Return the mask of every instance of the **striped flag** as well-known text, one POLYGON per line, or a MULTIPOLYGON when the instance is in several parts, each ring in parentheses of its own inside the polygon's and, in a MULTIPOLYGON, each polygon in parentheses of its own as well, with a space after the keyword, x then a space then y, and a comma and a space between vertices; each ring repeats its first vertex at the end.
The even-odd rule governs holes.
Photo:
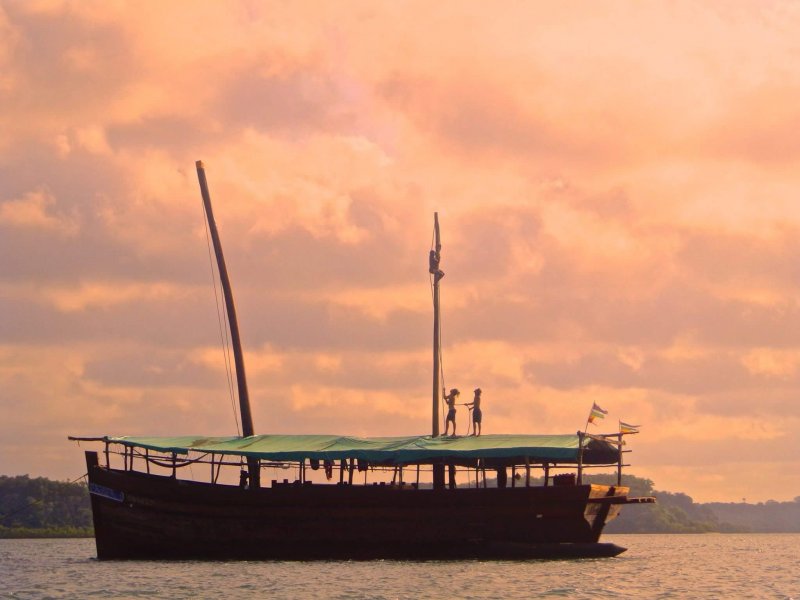
POLYGON ((609 413, 594 402, 588 419, 588 423, 594 423, 596 419, 602 419, 609 413))
POLYGON ((619 427, 620 433, 625 434, 639 433, 639 425, 633 425, 620 421, 619 422, 619 427))

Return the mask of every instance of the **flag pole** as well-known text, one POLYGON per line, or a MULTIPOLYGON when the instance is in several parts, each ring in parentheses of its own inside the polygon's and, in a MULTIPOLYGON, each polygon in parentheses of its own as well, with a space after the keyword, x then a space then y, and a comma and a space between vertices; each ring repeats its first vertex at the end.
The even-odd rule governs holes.
POLYGON ((639 434, 639 425, 633 425, 623 422, 618 418, 619 432, 617 435, 619 446, 618 475, 618 485, 621 485, 622 479, 623 457, 623 452, 630 452, 628 451, 623 451, 622 446, 626 443, 622 441, 624 435, 639 434))
POLYGON ((588 430, 588 425, 590 422, 592 412, 590 410, 590 414, 587 418, 586 424, 583 432, 578 431, 577 433, 579 440, 579 454, 578 458, 577 479, 577 484, 582 485, 583 458, 584 448, 584 439, 588 430))
POLYGON ((578 432, 579 442, 579 459, 578 463, 577 484, 582 485, 583 464, 584 446, 584 441, 586 434, 588 431, 588 425, 591 421, 592 413, 590 409, 590 414, 587 418, 586 424, 583 432, 578 432))
POLYGON ((578 484, 582 484, 583 463, 584 445, 584 440, 588 431, 588 424, 593 422, 593 417, 604 418, 608 412, 595 403, 594 401, 583 432, 582 434, 579 430, 577 433, 579 438, 579 451, 578 474, 578 484))

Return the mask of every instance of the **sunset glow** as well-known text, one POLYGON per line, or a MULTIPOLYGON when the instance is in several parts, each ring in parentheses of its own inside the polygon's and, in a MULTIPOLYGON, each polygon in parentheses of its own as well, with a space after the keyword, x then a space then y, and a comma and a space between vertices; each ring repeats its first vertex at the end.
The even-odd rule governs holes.
POLYGON ((657 489, 685 492, 698 501, 790 500, 800 494, 800 24, 800 4, 785 2, 422 3, 196 2, 0 2, 0 406, 0 473, 75 479, 84 469, 82 455, 66 435, 228 435, 236 432, 224 367, 195 160, 203 159, 239 311, 256 432, 407 435, 430 433, 432 313, 427 264, 435 210, 442 226, 442 306, 445 384, 463 390, 483 388, 483 433, 573 433, 584 426, 593 401, 610 413, 592 432, 616 432, 617 419, 642 425, 630 442, 631 473, 654 480, 657 489))

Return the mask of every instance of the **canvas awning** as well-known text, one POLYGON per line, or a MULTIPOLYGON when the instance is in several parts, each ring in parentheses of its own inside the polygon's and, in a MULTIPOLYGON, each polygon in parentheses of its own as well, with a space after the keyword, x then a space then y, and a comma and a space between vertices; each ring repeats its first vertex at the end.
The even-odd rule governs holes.
MULTIPOLYGON (((378 463, 403 464, 426 462, 442 459, 503 459, 508 460, 528 458, 532 462, 577 463, 579 459, 579 435, 511 435, 496 434, 453 438, 424 436, 365 438, 331 435, 259 435, 248 437, 206 437, 192 436, 170 437, 105 437, 105 441, 131 447, 185 455, 190 451, 257 458, 276 461, 290 461, 310 459, 333 460, 352 458, 378 463)), ((610 464, 618 461, 619 448, 603 440, 584 438, 584 464, 610 464)))

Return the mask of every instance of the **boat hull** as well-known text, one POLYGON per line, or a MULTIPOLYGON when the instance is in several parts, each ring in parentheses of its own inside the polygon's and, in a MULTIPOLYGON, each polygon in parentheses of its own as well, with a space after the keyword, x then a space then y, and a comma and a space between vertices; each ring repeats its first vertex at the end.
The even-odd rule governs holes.
POLYGON ((99 467, 96 453, 86 452, 98 559, 269 559, 286 560, 395 558, 400 559, 539 558, 614 556, 625 549, 598 541, 604 524, 616 515, 628 489, 594 485, 502 488, 415 489, 410 486, 314 485, 280 484, 257 491, 99 467))

